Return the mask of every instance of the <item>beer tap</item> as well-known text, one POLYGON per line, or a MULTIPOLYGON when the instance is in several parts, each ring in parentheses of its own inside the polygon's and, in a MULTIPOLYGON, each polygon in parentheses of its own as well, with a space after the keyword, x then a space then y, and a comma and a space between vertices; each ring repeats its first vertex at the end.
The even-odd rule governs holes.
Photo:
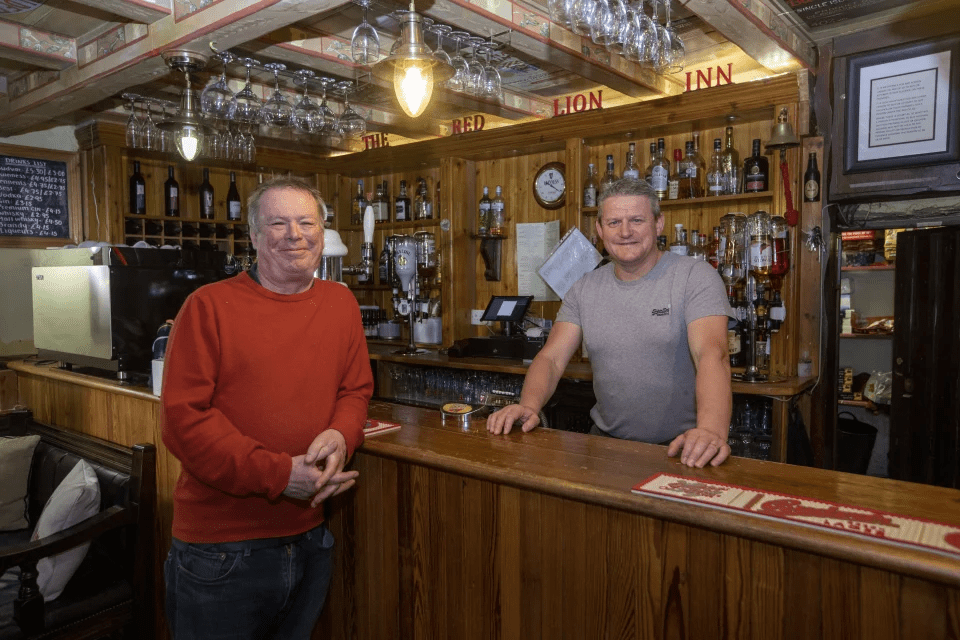
POLYGON ((367 206, 364 213, 363 222, 364 241, 361 245, 361 263, 354 265, 344 266, 342 270, 343 274, 348 275, 357 275, 359 283, 373 283, 373 278, 375 263, 375 248, 373 240, 373 236, 375 223, 373 209, 371 206, 367 206))
POLYGON ((400 315, 406 315, 408 319, 409 339, 408 346, 404 349, 393 352, 402 355, 414 355, 428 353, 426 349, 419 349, 415 346, 414 335, 415 317, 417 302, 417 243, 412 237, 404 236, 397 238, 394 249, 394 255, 395 273, 400 282, 402 291, 406 293, 405 297, 400 297, 397 301, 397 310, 400 315))

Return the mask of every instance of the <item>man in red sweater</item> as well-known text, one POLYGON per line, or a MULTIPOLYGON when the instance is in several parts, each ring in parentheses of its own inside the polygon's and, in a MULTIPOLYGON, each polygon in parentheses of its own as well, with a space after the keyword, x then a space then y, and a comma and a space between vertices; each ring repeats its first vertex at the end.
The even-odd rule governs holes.
POLYGON ((373 383, 358 304, 351 292, 340 284, 313 278, 323 249, 320 194, 300 181, 284 178, 262 184, 248 199, 249 227, 259 260, 252 271, 199 289, 186 300, 176 319, 166 354, 163 394, 163 442, 183 465, 174 493, 173 543, 165 565, 167 618, 175 639, 308 639, 323 606, 331 574, 333 538, 324 524, 323 501, 352 487, 359 474, 343 467, 360 443, 373 383))

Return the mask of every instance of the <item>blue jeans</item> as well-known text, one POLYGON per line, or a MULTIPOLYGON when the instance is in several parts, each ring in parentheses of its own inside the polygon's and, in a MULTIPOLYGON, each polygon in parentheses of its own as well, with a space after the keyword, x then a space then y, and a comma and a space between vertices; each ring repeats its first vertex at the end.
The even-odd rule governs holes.
POLYGON ((247 639, 308 640, 323 607, 332 573, 334 538, 324 524, 298 536, 224 543, 193 544, 174 539, 164 566, 166 585, 166 615, 174 640, 236 640, 247 639))

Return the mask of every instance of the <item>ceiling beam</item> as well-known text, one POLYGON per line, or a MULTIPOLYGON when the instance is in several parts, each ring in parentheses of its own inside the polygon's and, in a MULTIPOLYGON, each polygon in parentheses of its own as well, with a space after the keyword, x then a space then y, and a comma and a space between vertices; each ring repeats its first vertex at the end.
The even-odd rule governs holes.
POLYGON ((81 68, 75 66, 62 72, 58 80, 15 99, 0 101, 0 111, 6 114, 0 126, 0 135, 10 135, 33 129, 64 114, 73 112, 118 94, 132 86, 146 84, 158 76, 171 73, 159 56, 164 50, 175 48, 188 48, 209 53, 208 42, 216 40, 218 48, 230 48, 306 18, 340 4, 342 0, 222 0, 178 19, 170 15, 150 25, 148 35, 131 43, 81 68))
POLYGON ((0 20, 0 56, 26 64, 45 69, 62 70, 77 65, 77 45, 75 39, 63 35, 45 31, 31 27, 0 20))
POLYGON ((753 0, 746 2, 739 0, 680 0, 681 4, 714 28, 758 63, 774 72, 796 71, 802 67, 816 72, 817 64, 816 48, 806 33, 784 17, 782 9, 762 0, 753 0))
POLYGON ((172 11, 171 0, 70 0, 75 4, 86 6, 99 11, 107 11, 115 15, 131 21, 146 24, 151 24, 170 15, 172 11))

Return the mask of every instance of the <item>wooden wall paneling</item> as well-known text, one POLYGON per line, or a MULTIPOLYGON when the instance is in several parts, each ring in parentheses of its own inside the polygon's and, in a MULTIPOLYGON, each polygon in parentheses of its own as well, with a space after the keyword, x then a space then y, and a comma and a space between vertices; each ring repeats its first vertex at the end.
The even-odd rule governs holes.
POLYGON ((541 496, 540 533, 538 560, 542 568, 540 574, 542 587, 540 600, 542 613, 538 635, 549 638, 564 638, 564 626, 563 613, 565 608, 573 604, 574 598, 564 598, 564 570, 571 558, 571 541, 565 539, 565 529, 568 525, 563 515, 563 499, 550 496, 541 496))
MULTIPOLYGON (((900 636, 904 638, 946 638, 947 624, 947 602, 944 589, 933 583, 903 576, 900 580, 899 618, 901 623, 900 636)), ((889 598, 884 599, 889 603, 889 598)))
POLYGON ((441 182, 451 186, 442 190, 443 208, 450 221, 449 231, 442 232, 437 240, 442 251, 442 288, 443 342, 447 344, 474 334, 470 313, 476 297, 476 282, 478 277, 476 260, 479 253, 479 241, 472 239, 470 234, 477 232, 476 211, 479 198, 476 180, 476 167, 473 161, 454 157, 443 160, 440 169, 441 182))
POLYGON ((633 531, 641 518, 635 514, 614 510, 606 510, 603 525, 607 531, 606 558, 607 579, 606 584, 606 616, 604 621, 606 636, 615 638, 636 637, 637 629, 637 612, 636 608, 640 560, 642 552, 634 543, 633 531))
MULTIPOLYGON (((867 638, 884 636, 892 629, 900 630, 900 605, 898 600, 901 592, 901 577, 890 573, 870 568, 864 567, 860 569, 860 580, 859 607, 861 612, 860 621, 860 626, 863 636, 867 638)), ((941 636, 927 635, 917 637, 945 637, 941 636)), ((926 616, 931 612, 927 611, 926 616)))
MULTIPOLYGON (((553 516, 559 528, 561 550, 564 558, 559 569, 561 573, 561 599, 557 601, 560 610, 556 617, 562 623, 563 633, 556 637, 576 639, 580 630, 587 629, 587 598, 574 595, 577 589, 583 587, 587 570, 588 552, 594 532, 593 522, 588 522, 587 507, 584 503, 568 500, 552 503, 559 511, 553 516)), ((549 579, 545 574, 544 579, 549 579)))
POLYGON ((666 639, 682 639, 688 637, 689 619, 690 608, 700 605, 691 601, 689 594, 688 563, 689 527, 666 522, 662 531, 663 537, 661 562, 662 588, 661 592, 660 615, 663 630, 662 637, 666 639))
POLYGON ((499 490, 497 529, 497 548, 499 552, 496 558, 496 571, 499 576, 499 590, 497 603, 501 618, 500 637, 511 638, 521 638, 524 595, 521 573, 519 569, 522 561, 521 556, 521 490, 510 487, 501 486, 499 490))
POLYGON ((723 596, 724 625, 722 637, 737 638, 751 638, 751 585, 752 579, 750 563, 750 543, 744 539, 723 535, 718 553, 722 554, 724 571, 723 596))
POLYGON ((574 589, 570 596, 583 598, 585 602, 585 611, 584 626, 578 631, 581 638, 602 638, 606 636, 606 621, 608 604, 607 573, 610 569, 608 556, 606 550, 609 532, 605 520, 604 509, 588 503, 585 507, 586 530, 585 547, 585 570, 582 581, 574 589))
MULTIPOLYGON (((489 482, 464 477, 461 481, 462 493, 462 517, 463 537, 460 563, 462 567, 463 583, 460 587, 463 591, 462 610, 453 612, 462 622, 461 633, 450 637, 475 638, 500 638, 500 618, 489 613, 499 609, 496 605, 501 573, 494 559, 498 556, 500 537, 498 531, 499 495, 495 486, 489 482)), ((515 539, 508 544, 515 545, 515 539)))
POLYGON ((662 567, 666 550, 664 546, 664 535, 665 521, 640 515, 633 541, 640 553, 638 563, 638 576, 636 613, 637 623, 637 637, 645 640, 662 638, 660 602, 664 599, 662 567))
POLYGON ((781 547, 752 541, 750 563, 752 571, 750 595, 751 637, 755 640, 765 640, 777 636, 783 630, 784 608, 783 596, 784 590, 784 551, 781 547))

